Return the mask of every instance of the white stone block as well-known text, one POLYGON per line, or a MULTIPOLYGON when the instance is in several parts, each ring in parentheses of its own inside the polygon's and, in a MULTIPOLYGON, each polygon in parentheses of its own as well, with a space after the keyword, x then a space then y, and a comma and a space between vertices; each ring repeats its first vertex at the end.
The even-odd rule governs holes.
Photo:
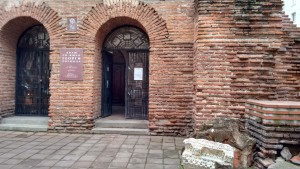
POLYGON ((216 167, 216 163, 219 163, 220 165, 224 165, 233 167, 234 156, 235 148, 229 145, 203 139, 198 139, 190 138, 183 141, 185 145, 185 149, 182 155, 182 163, 185 164, 194 166, 198 166, 200 168, 215 169, 216 167))

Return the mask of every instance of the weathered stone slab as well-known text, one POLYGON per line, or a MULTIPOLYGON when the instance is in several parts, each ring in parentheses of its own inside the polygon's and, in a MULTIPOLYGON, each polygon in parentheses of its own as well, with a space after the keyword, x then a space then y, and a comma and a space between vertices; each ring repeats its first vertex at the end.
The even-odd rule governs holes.
POLYGON ((233 168, 234 156, 234 154, 236 150, 235 148, 229 145, 203 139, 198 139, 190 138, 184 140, 185 145, 185 149, 182 155, 182 162, 185 167, 185 169, 190 169, 194 168, 201 169, 216 169, 216 167, 221 165, 233 168))

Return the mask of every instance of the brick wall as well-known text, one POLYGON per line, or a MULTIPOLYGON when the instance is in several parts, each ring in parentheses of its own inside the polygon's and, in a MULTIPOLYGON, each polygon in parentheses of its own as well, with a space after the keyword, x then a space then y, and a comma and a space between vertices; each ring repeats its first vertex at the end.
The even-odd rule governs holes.
POLYGON ((287 19, 282 13, 282 0, 271 0, 267 2, 262 0, 250 1, 239 1, 229 0, 225 1, 195 0, 197 12, 195 30, 195 54, 194 61, 195 105, 194 114, 195 128, 200 130, 203 123, 217 117, 229 117, 238 118, 243 117, 245 109, 244 104, 247 99, 288 100, 299 100, 299 55, 298 51, 299 47, 298 43, 295 43, 295 38, 300 37, 296 32, 300 30, 292 25, 287 23, 287 19))

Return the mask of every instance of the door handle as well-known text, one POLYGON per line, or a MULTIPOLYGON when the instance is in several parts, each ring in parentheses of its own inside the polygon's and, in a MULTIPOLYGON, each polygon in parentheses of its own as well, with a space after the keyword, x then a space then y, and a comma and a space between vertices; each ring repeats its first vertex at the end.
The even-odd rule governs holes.
POLYGON ((106 87, 107 89, 109 85, 109 81, 107 79, 106 83, 106 87))

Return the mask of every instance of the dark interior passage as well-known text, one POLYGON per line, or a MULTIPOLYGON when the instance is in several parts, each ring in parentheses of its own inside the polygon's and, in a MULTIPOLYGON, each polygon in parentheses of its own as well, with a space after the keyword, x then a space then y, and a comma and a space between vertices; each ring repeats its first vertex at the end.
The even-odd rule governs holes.
POLYGON ((115 51, 113 54, 113 59, 112 78, 112 105, 115 106, 125 106, 125 61, 124 57, 120 51, 115 51))

